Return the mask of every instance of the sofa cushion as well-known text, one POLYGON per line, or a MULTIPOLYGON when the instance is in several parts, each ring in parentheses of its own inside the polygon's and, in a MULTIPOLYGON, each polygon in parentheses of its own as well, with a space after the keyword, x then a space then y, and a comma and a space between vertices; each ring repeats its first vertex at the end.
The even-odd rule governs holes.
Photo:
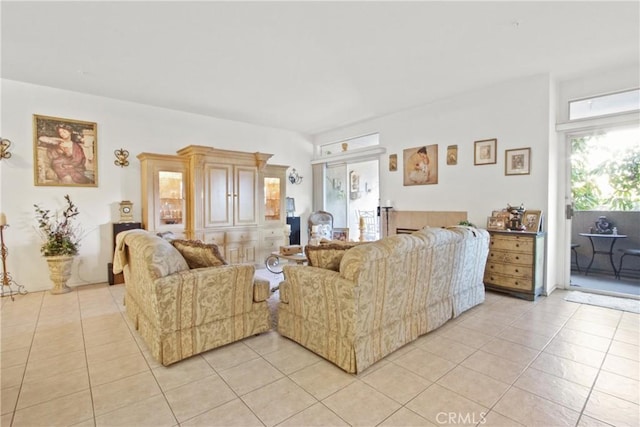
POLYGON ((305 255, 307 256, 308 264, 315 267, 323 268, 335 271, 339 271, 340 267, 340 263, 345 252, 360 243, 356 242, 330 241, 324 240, 318 245, 307 245, 305 248, 305 255))
POLYGON ((199 241, 176 239, 171 241, 173 245, 182 255, 185 259, 190 269, 227 265, 227 263, 221 255, 217 245, 213 244, 206 244, 199 241))

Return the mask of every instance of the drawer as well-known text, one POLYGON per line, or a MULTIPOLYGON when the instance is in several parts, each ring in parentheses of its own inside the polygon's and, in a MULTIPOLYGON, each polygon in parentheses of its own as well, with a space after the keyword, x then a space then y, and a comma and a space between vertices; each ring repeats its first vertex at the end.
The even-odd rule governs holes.
POLYGON ((517 290, 522 291, 533 291, 532 281, 529 279, 523 279, 506 275, 496 274, 490 273, 492 272, 485 271, 484 280, 485 284, 489 285, 493 285, 505 288, 517 290))
POLYGON ((520 265, 531 266, 534 261, 532 253, 527 253, 511 251, 507 251, 491 250, 488 256, 487 262, 502 263, 508 263, 520 265))
POLYGON ((280 250, 280 246, 284 246, 284 239, 265 239, 262 244, 263 249, 266 251, 268 250, 269 252, 278 251, 280 250))
POLYGON ((492 235, 490 241, 490 250, 498 249, 498 250, 502 249, 503 250, 525 252, 533 252, 534 246, 534 241, 531 237, 519 236, 516 235, 512 236, 498 236, 492 235))
POLYGON ((533 276, 533 270, 531 266, 525 266, 519 265, 488 262, 485 271, 489 273, 496 274, 502 274, 512 276, 519 278, 532 280, 533 276))
POLYGON ((232 231, 226 232, 226 243, 237 242, 241 242, 254 241, 258 240, 258 232, 255 230, 242 230, 238 231, 232 231))
POLYGON ((211 243, 215 244, 219 246, 223 246, 225 242, 225 233, 221 231, 217 231, 219 232, 209 232, 205 233, 203 241, 206 243, 211 243))
POLYGON ((263 230, 263 236, 266 238, 283 238, 284 240, 284 228, 266 228, 264 229, 263 230))

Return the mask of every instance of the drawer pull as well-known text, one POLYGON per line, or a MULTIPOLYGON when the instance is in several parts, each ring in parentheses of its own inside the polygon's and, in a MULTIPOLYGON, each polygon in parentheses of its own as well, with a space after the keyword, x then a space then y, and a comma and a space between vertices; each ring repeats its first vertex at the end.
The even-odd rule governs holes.
POLYGON ((516 256, 515 259, 518 260, 520 259, 519 256, 516 256))
POLYGON ((515 269, 515 272, 517 273, 520 271, 517 269, 515 269))
POLYGON ((514 246, 519 247, 519 244, 518 243, 514 246))

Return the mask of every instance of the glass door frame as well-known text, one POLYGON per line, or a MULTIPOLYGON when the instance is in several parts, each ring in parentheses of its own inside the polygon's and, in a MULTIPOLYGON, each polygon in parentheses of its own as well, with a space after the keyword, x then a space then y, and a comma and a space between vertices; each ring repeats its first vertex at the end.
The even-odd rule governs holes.
POLYGON ((559 229, 564 237, 562 245, 563 262, 558 267, 562 269, 561 280, 557 288, 567 290, 571 289, 571 263, 572 221, 573 212, 568 218, 568 205, 573 206, 571 176, 572 168, 571 151, 571 140, 582 135, 587 135, 616 128, 628 126, 640 126, 640 115, 637 111, 606 117, 579 120, 559 124, 555 127, 559 137, 557 141, 562 141, 559 155, 564 156, 564 191, 558 191, 559 196, 563 198, 563 213, 561 221, 562 225, 559 229))

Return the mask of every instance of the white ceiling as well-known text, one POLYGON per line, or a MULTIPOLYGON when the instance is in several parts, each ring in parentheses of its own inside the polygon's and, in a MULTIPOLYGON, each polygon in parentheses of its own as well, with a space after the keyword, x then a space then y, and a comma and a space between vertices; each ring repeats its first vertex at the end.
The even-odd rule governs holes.
POLYGON ((310 135, 408 108, 512 78, 548 72, 562 79, 599 69, 638 64, 640 53, 640 2, 585 1, 555 2, 233 2, 19 2, 1 1, 2 78, 136 102, 222 118, 299 131, 310 135))

